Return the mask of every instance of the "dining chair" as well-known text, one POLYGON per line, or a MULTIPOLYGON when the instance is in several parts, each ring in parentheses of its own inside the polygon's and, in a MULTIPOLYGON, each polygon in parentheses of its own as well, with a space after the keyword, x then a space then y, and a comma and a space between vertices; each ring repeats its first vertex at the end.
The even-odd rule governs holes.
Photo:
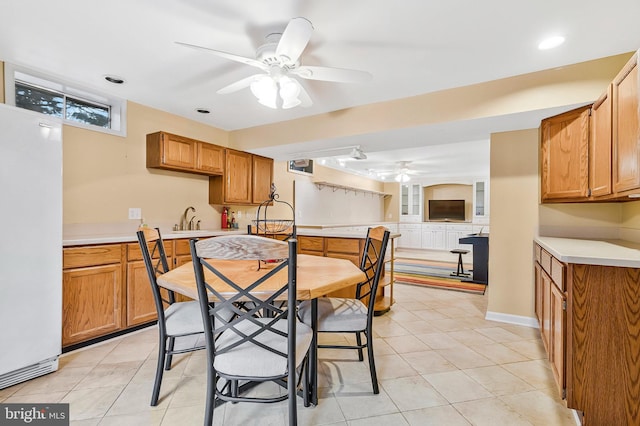
MULTIPOLYGON (((375 297, 384 266, 384 259, 390 233, 386 228, 382 226, 368 229, 363 252, 360 263, 360 268, 366 275, 366 279, 362 282, 357 284, 355 298, 320 297, 317 301, 317 333, 355 333, 356 345, 319 344, 317 348, 344 349, 358 350, 359 361, 363 361, 363 348, 367 349, 369 366, 373 390, 373 394, 379 394, 379 389, 375 365, 373 346, 373 334, 372 330, 374 313, 375 297), (361 340, 364 334, 365 341, 361 340)), ((302 301, 299 306, 299 316, 306 325, 312 325, 312 316, 311 301, 302 301)))
POLYGON ((305 403, 308 406, 309 393, 307 388, 308 355, 312 339, 312 331, 310 327, 300 322, 296 315, 297 239, 292 239, 286 242, 253 235, 228 235, 190 242, 201 314, 204 325, 207 354, 207 394, 204 425, 210 425, 213 420, 214 409, 218 401, 268 403, 279 402, 288 399, 289 425, 297 425, 296 393, 301 384, 305 403), (286 394, 259 396, 243 395, 241 383, 255 384, 270 381, 288 389, 286 394), (231 310, 234 314, 230 321, 220 316, 226 310, 231 310), (264 259, 279 259, 279 262, 258 266, 264 259), (285 305, 278 302, 286 299, 285 305))
POLYGON ((157 281, 157 276, 169 271, 169 266, 165 251, 162 237, 158 228, 141 227, 136 233, 149 279, 157 313, 158 319, 159 342, 158 349, 158 359, 150 406, 156 406, 158 402, 162 379, 164 370, 170 370, 172 362, 173 355, 204 349, 205 345, 193 346, 181 349, 174 349, 176 338, 205 334, 200 312, 200 307, 197 301, 176 302, 174 291, 159 288, 157 281))

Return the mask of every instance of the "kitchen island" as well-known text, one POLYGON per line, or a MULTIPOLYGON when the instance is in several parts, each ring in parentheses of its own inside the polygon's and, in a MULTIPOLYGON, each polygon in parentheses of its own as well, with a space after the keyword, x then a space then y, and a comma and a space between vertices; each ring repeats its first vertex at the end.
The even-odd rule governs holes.
MULTIPOLYGON (((298 245, 298 253, 347 259, 359 266, 368 228, 378 226, 377 224, 369 225, 350 225, 338 226, 334 225, 307 227, 303 226, 297 227, 298 245)), ((375 314, 381 315, 389 311, 394 302, 393 296, 395 250, 395 242, 400 235, 394 230, 395 224, 383 223, 379 225, 391 228, 391 234, 385 257, 385 266, 376 295, 375 314)), ((328 294, 333 297, 355 297, 356 285, 328 294)))

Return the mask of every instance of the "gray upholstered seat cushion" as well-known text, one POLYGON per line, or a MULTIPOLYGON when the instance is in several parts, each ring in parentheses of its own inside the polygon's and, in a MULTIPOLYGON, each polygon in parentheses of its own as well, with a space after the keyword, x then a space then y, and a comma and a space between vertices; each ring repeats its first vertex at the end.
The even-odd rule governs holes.
POLYGON ((188 302, 183 302, 173 303, 165 309, 165 320, 167 332, 170 335, 188 334, 191 333, 204 332, 203 322, 199 304, 197 301, 190 301, 188 302))
MULTIPOLYGON (((367 307, 358 299, 326 297, 322 297, 318 299, 318 331, 323 332, 344 332, 365 330, 367 323, 367 307)), ((311 301, 302 301, 299 306, 299 316, 305 324, 311 325, 311 301)))
MULTIPOLYGON (((216 354, 214 361, 214 367, 219 373, 236 376, 255 377, 272 377, 285 375, 287 371, 287 359, 271 352, 250 342, 246 342, 222 354, 216 354)), ((300 365, 308 351, 312 338, 312 331, 310 327, 298 321, 296 328, 296 366, 300 365)), ((266 331, 255 338, 259 341, 269 347, 275 348, 283 353, 287 353, 287 338, 272 332, 266 331)), ((226 346, 239 339, 238 335, 231 330, 225 330, 216 341, 217 348, 226 346)), ((247 334, 257 330, 258 326, 246 320, 237 324, 236 328, 247 334)), ((287 320, 279 320, 274 327, 282 331, 287 331, 287 320)), ((270 319, 258 319, 262 322, 270 321, 270 319)))

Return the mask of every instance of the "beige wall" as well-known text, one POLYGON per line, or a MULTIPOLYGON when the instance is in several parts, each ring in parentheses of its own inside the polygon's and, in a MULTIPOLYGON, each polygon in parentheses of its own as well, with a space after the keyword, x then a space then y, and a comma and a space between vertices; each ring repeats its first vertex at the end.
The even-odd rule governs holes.
POLYGON ((230 135, 230 146, 247 150, 278 144, 285 144, 361 134, 367 134, 391 129, 408 128, 421 125, 482 118, 580 103, 593 102, 606 88, 609 83, 631 56, 633 52, 625 54, 474 85, 435 92, 397 100, 360 106, 299 119, 234 131, 230 135))
POLYGON ((473 216, 473 185, 453 184, 442 184, 423 187, 423 196, 424 206, 423 204, 424 220, 428 220, 429 205, 428 201, 432 199, 440 200, 447 199, 461 199, 465 200, 465 221, 471 221, 473 216))
POLYGON ((491 138, 491 173, 490 177, 491 195, 490 203, 491 221, 489 268, 489 298, 488 311, 534 318, 534 290, 532 261, 533 239, 538 235, 584 237, 611 237, 617 234, 618 228, 640 229, 640 202, 612 203, 582 203, 540 204, 538 155, 539 149, 539 138, 538 129, 493 134, 491 138))
POLYGON ((128 207, 141 207, 144 219, 152 225, 168 222, 177 223, 186 206, 195 206, 197 217, 205 222, 219 223, 219 212, 208 204, 208 178, 190 174, 150 169, 146 169, 146 134, 161 130, 224 146, 228 144, 228 132, 134 103, 127 102, 127 137, 121 137, 65 125, 63 131, 63 218, 65 224, 128 222, 128 207))
POLYGON ((491 163, 490 180, 491 195, 490 199, 491 225, 489 248, 489 294, 488 311, 526 317, 534 317, 533 269, 532 265, 533 241, 537 231, 538 221, 539 180, 538 173, 538 129, 531 129, 519 131, 499 133, 491 135, 490 158, 491 163))

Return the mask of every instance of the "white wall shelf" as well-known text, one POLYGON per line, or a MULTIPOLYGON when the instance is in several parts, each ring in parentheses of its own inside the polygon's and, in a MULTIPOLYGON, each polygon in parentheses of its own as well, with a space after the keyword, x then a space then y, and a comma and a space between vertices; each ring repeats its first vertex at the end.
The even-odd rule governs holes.
POLYGON ((314 183, 319 190, 321 190, 326 187, 327 188, 331 188, 334 192, 338 190, 344 190, 345 193, 350 192, 358 193, 369 194, 386 198, 391 196, 391 194, 382 192, 364 189, 358 188, 337 184, 321 181, 314 181, 314 183))

